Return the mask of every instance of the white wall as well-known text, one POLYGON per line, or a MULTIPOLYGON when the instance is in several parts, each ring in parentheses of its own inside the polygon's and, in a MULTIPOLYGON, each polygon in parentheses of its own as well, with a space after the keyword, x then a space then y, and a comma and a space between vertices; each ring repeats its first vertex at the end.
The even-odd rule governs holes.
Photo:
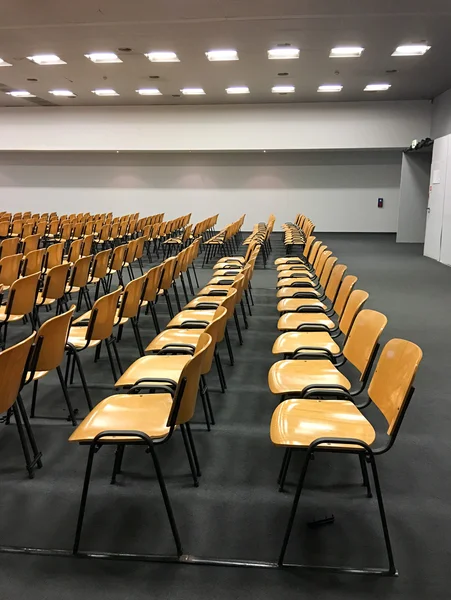
POLYGON ((451 89, 434 98, 432 109, 432 115, 431 134, 432 140, 446 135, 451 134, 451 89))
POLYGON ((116 214, 138 211, 146 215, 164 210, 169 218, 188 212, 193 212, 193 222, 219 212, 221 226, 235 219, 243 213, 247 214, 245 228, 250 229, 254 223, 267 219, 271 212, 275 213, 278 225, 295 217, 297 212, 305 212, 314 220, 319 231, 394 232, 397 226, 401 161, 401 152, 361 152, 268 153, 160 154, 126 153, 117 154, 57 153, 0 153, 0 210, 45 212, 112 211, 116 214), (384 197, 384 208, 377 209, 377 197, 384 197))
POLYGON ((410 242, 419 243, 424 242, 425 236, 426 218, 428 201, 430 177, 432 154, 410 153, 408 154, 403 154, 402 160, 400 193, 398 227, 397 234, 397 242, 410 242))
POLYGON ((114 151, 118 150, 165 151, 269 150, 338 149, 369 149, 406 148, 414 138, 420 139, 430 134, 431 106, 428 101, 414 101, 396 102, 373 101, 356 103, 334 102, 274 105, 203 106, 85 107, 59 107, 8 108, 0 109, 0 151, 21 150, 114 151))

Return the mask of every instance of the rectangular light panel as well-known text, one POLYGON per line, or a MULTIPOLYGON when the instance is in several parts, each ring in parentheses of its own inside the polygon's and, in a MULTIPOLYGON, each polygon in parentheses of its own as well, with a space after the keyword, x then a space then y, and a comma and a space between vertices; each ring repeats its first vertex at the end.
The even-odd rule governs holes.
POLYGON ((23 91, 15 91, 5 92, 9 95, 14 96, 12 97, 25 98, 36 97, 36 96, 27 91, 21 90, 23 91))
POLYGON ((110 52, 105 52, 103 53, 97 53, 85 54, 85 57, 95 63, 103 64, 112 63, 120 63, 124 62, 114 53, 110 52))
POLYGON ((57 65, 68 64, 56 55, 52 54, 46 54, 44 55, 38 55, 26 57, 31 61, 37 64, 42 66, 53 65, 57 65))
POLYGON ((55 96, 64 97, 74 97, 76 96, 72 91, 68 90, 50 90, 49 93, 55 96))
POLYGON ((393 52, 392 56, 420 56, 425 54, 431 47, 424 44, 412 44, 410 45, 406 45, 398 46, 394 52, 393 52))
POLYGON ((157 88, 140 88, 142 89, 137 89, 136 92, 141 95, 147 96, 151 96, 162 95, 159 89, 157 88))
POLYGON ((278 85, 272 87, 272 93, 277 93, 281 94, 292 93, 295 91, 295 86, 291 85, 278 85))
POLYGON ((175 52, 165 51, 158 51, 156 52, 150 52, 144 55, 152 62, 180 62, 175 52))
POLYGON ((388 90, 391 86, 391 84, 382 83, 380 84, 368 84, 364 89, 364 91, 372 92, 377 91, 384 91, 388 90))
POLYGON ((97 90, 92 90, 92 94, 93 93, 99 96, 118 96, 119 94, 113 89, 95 89, 97 90))
POLYGON ((226 88, 226 93, 229 94, 248 94, 250 89, 246 86, 236 86, 234 87, 230 87, 226 88))
POLYGON ((239 59, 238 54, 236 50, 215 50, 213 51, 209 51, 205 53, 209 61, 234 61, 239 59))
POLYGON ((343 88, 343 86, 338 84, 323 84, 325 85, 320 85, 317 90, 318 92, 327 93, 341 92, 343 88))
POLYGON ((205 91, 201 88, 183 88, 180 90, 183 95, 204 95, 205 93, 205 91))
POLYGON ((277 47, 272 49, 268 50, 268 59, 298 59, 301 51, 297 48, 289 47, 277 47))
POLYGON ((332 58, 353 58, 360 57, 365 48, 361 47, 336 47, 331 49, 329 57, 332 58))

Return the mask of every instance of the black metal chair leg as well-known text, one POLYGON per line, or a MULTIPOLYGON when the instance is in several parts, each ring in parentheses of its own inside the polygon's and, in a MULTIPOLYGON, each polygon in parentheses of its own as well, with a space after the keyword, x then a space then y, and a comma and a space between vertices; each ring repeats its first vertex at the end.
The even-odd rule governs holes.
POLYGON ((225 333, 225 338, 231 365, 232 367, 234 364, 234 357, 228 329, 226 324, 225 333))
POLYGON ((366 487, 367 489, 367 497, 370 498, 372 497, 371 487, 368 472, 365 456, 361 453, 359 453, 359 459, 362 472, 363 481, 362 485, 366 487))
POLYGON ((152 301, 148 306, 150 306, 150 310, 152 317, 156 333, 158 334, 161 332, 161 328, 160 328, 156 311, 155 306, 152 301))
POLYGON ((204 390, 201 387, 199 390, 205 418, 206 425, 208 431, 212 431, 211 430, 209 415, 208 408, 207 404, 204 390))
POLYGON ((248 291, 250 296, 252 306, 254 306, 254 301, 253 297, 252 292, 251 282, 249 281, 248 291))
POLYGON ((201 472, 199 463, 197 453, 195 446, 193 437, 189 423, 186 423, 185 426, 187 431, 188 437, 192 452, 194 460, 196 467, 198 477, 202 476, 201 475, 201 472))
POLYGON ((111 342, 116 360, 119 370, 120 374, 122 375, 124 371, 122 366, 115 338, 113 336, 111 339, 111 342))
POLYGON ((40 468, 42 468, 42 463, 41 459, 42 455, 37 446, 33 431, 31 427, 25 407, 21 396, 19 393, 16 403, 18 405, 20 413, 22 417, 23 422, 30 444, 31 448, 33 452, 33 457, 32 468, 36 465, 40 468))
POLYGON ((222 364, 222 360, 220 354, 218 350, 216 350, 217 358, 217 365, 219 365, 219 368, 220 370, 223 383, 225 389, 227 389, 227 384, 226 380, 225 375, 222 364))
POLYGON ((241 302, 240 302, 242 314, 245 326, 245 329, 248 329, 248 323, 246 314, 243 301, 241 299, 241 302))
POLYGON ((179 296, 177 286, 175 280, 172 285, 173 287, 175 297, 177 306, 179 312, 182 310, 179 296))
POLYGON ((184 444, 188 459, 193 480, 194 487, 198 487, 199 483, 198 479, 197 472, 190 445, 185 425, 181 425, 180 428, 182 435, 184 444))
POLYGON ((89 451, 86 468, 84 481, 79 511, 74 542, 73 549, 73 554, 77 554, 79 548, 82 529, 88 493, 89 488, 90 478, 92 470, 93 458, 96 451, 96 444, 92 443, 90 446, 89 451))
POLYGON ((85 394, 89 410, 92 410, 93 407, 89 392, 89 390, 79 356, 76 352, 76 350, 72 350, 71 353, 73 355, 73 359, 76 363, 79 374, 85 394))
POLYGON ((189 267, 188 266, 186 273, 188 281, 189 286, 192 296, 195 296, 195 292, 194 290, 192 281, 191 276, 189 271, 189 267))
POLYGON ((388 526, 385 513, 379 479, 374 455, 371 453, 368 458, 371 465, 378 504, 379 511, 382 525, 389 564, 389 573, 392 575, 396 574, 396 569, 389 535, 388 526))
POLYGON ((197 276, 196 267, 195 269, 194 261, 191 266, 195 277, 196 283, 196 287, 199 288, 199 284, 197 276))
POLYGON ((310 457, 311 453, 308 449, 303 466, 294 498, 290 515, 281 549, 278 559, 278 564, 280 567, 283 566, 284 559, 292 528, 296 514, 297 509, 302 490, 308 467, 310 462, 310 457))
POLYGON ((182 547, 174 516, 165 484, 159 463, 155 450, 154 446, 150 445, 149 447, 152 458, 162 494, 170 524, 176 547, 177 551, 177 555, 180 557, 183 553, 182 547))
POLYGON ((38 381, 40 380, 36 380, 33 382, 32 399, 30 414, 30 417, 33 418, 35 417, 36 401, 37 401, 38 381))
POLYGON ((164 290, 164 294, 166 301, 170 318, 171 320, 174 316, 174 314, 170 298, 168 290, 164 290))
POLYGON ((225 393, 226 386, 223 377, 222 366, 220 362, 219 353, 218 355, 217 350, 214 355, 216 365, 218 373, 221 389, 222 393, 225 393))
POLYGON ((114 380, 115 383, 118 379, 114 363, 114 361, 110 345, 111 341, 110 340, 106 340, 106 347, 109 360, 112 373, 114 380))
POLYGON ((115 458, 112 475, 110 484, 116 484, 116 476, 121 473, 122 464, 123 456, 125 448, 125 444, 118 444, 116 450, 115 454, 115 458))
POLYGON ((234 319, 238 336, 240 345, 243 345, 243 340, 241 332, 241 329, 238 317, 236 310, 234 312, 234 319))
POLYGON ((135 337, 137 344, 138 350, 141 357, 145 355, 143 344, 140 333, 138 324, 134 316, 131 320, 132 325, 134 332, 135 337))
POLYGON ((284 459, 284 463, 283 468, 281 471, 280 479, 279 484, 279 492, 283 492, 284 490, 284 486, 286 478, 293 451, 292 449, 287 449, 287 453, 285 458, 284 459))
POLYGON ((76 427, 77 423, 74 410, 71 402, 66 384, 60 367, 58 366, 56 370, 58 375, 63 392, 69 413, 69 415, 73 425, 76 427))
POLYGON ((104 343, 101 341, 96 347, 95 355, 94 360, 95 363, 100 359, 102 343, 104 343))
POLYGON ((12 407, 21 444, 25 459, 27 471, 30 479, 34 477, 34 471, 32 467, 32 462, 24 430, 20 417, 19 411, 15 402, 12 407))
POLYGON ((252 316, 251 306, 250 305, 248 291, 246 290, 244 290, 244 293, 248 309, 249 315, 252 316))
POLYGON ((214 425, 216 424, 214 416, 210 397, 209 392, 208 386, 205 375, 201 375, 202 382, 204 386, 204 392, 207 406, 209 411, 210 419, 211 424, 214 425))
POLYGON ((181 281, 184 294, 186 302, 188 303, 189 301, 189 297, 188 297, 186 285, 184 279, 182 272, 180 275, 180 281, 181 281))

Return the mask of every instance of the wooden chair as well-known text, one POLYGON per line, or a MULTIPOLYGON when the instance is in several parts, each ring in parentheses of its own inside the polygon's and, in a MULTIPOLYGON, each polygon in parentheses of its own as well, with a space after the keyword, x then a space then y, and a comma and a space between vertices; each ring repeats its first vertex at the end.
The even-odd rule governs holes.
MULTIPOLYGON (((190 350, 194 352, 199 339, 203 332, 208 333, 212 339, 212 343, 211 350, 206 354, 202 372, 200 393, 203 405, 206 422, 208 431, 210 428, 210 421, 214 426, 215 422, 214 417, 205 376, 210 372, 214 357, 221 384, 225 383, 225 378, 219 353, 217 349, 218 344, 223 340, 225 335, 229 311, 227 306, 219 306, 215 311, 214 318, 204 327, 198 328, 199 322, 194 323, 195 327, 190 327, 190 323, 186 321, 186 327, 167 329, 155 337, 146 348, 146 351, 154 354, 166 354, 177 353, 182 349, 190 350)), ((236 295, 236 289, 232 291, 236 295)), ((221 390, 225 391, 224 386, 221 390)))
POLYGON ((89 293, 88 284, 89 274, 92 256, 85 256, 87 257, 82 257, 77 260, 72 267, 70 277, 65 292, 70 295, 73 292, 78 292, 77 311, 81 310, 82 299, 84 299, 86 306, 89 311, 92 307, 92 304, 89 293))
POLYGON ((7 349, 0 352, 0 379, 1 383, 0 404, 0 413, 7 413, 7 422, 11 413, 14 415, 15 421, 24 455, 29 478, 34 478, 34 467, 42 468, 42 463, 41 459, 42 455, 37 446, 20 393, 25 381, 24 373, 26 373, 30 364, 29 359, 33 342, 35 337, 34 331, 29 337, 7 349), (33 455, 31 456, 29 444, 33 455))
POLYGON ((0 260, 0 283, 2 286, 3 292, 8 290, 15 281, 19 279, 22 262, 23 254, 16 254, 14 255, 10 255, 5 257, 0 260))
POLYGON ((111 262, 108 271, 108 292, 111 288, 113 274, 117 274, 119 284, 123 286, 122 270, 124 266, 125 259, 125 255, 128 247, 127 244, 122 244, 114 248, 111 258, 111 262))
POLYGON ((280 361, 271 366, 268 377, 268 382, 272 393, 282 395, 282 399, 288 394, 295 394, 302 397, 313 388, 320 388, 345 391, 355 396, 361 393, 365 387, 379 346, 379 338, 387 323, 387 317, 378 311, 363 309, 357 316, 343 349, 343 357, 356 368, 359 376, 359 386, 353 390, 350 381, 333 363, 330 359, 323 356, 319 357, 317 349, 301 351, 295 354, 294 359, 280 361))
POLYGON ((73 383, 74 371, 76 362, 90 410, 92 406, 89 393, 78 354, 89 348, 98 347, 103 341, 105 343, 114 381, 118 380, 113 358, 112 347, 120 373, 123 371, 118 352, 115 338, 112 331, 117 322, 117 307, 122 287, 96 300, 91 310, 76 319, 71 326, 67 343, 67 347, 69 351, 66 369, 66 382, 68 381, 70 368, 72 368, 69 382, 73 383))
POLYGON ((200 339, 194 356, 188 356, 178 384, 168 385, 148 380, 144 383, 150 394, 142 394, 143 388, 132 389, 129 394, 118 394, 101 401, 69 438, 70 442, 89 444, 89 453, 73 549, 74 554, 78 554, 94 454, 104 445, 112 444, 116 446, 116 455, 113 469, 112 484, 116 481, 117 474, 121 472, 125 446, 140 444, 144 446, 151 455, 179 557, 183 554, 180 539, 155 448, 159 445, 166 443, 170 440, 176 427, 180 427, 195 486, 197 486, 200 469, 193 438, 189 423, 194 414, 204 353, 212 342, 209 334, 204 334, 200 339))
POLYGON ((286 449, 279 478, 280 488, 282 492, 290 460, 293 451, 303 451, 303 463, 282 545, 278 559, 279 566, 283 566, 286 552, 308 468, 314 453, 327 452, 354 454, 359 457, 364 484, 367 488, 367 494, 371 497, 371 488, 366 463, 371 465, 388 560, 388 569, 371 569, 367 572, 395 575, 396 571, 375 457, 388 452, 395 442, 407 409, 414 392, 413 382, 422 358, 422 350, 414 343, 400 339, 392 339, 384 347, 368 389, 369 400, 379 409, 387 424, 387 436, 381 445, 375 446, 376 432, 371 424, 352 402, 350 396, 343 391, 335 393, 336 400, 329 402, 321 389, 311 390, 310 396, 303 399, 290 399, 283 402, 277 407, 272 417, 270 435, 273 443, 286 449), (311 399, 312 395, 322 399, 311 399))
POLYGON ((100 285, 102 284, 104 293, 107 293, 107 284, 106 280, 108 273, 108 267, 112 251, 111 249, 107 249, 97 253, 94 257, 93 265, 92 266, 89 280, 89 284, 96 284, 96 287, 94 299, 95 301, 99 297, 100 285))
POLYGON ((45 278, 42 291, 38 292, 36 303, 36 309, 35 313, 38 324, 40 323, 39 316, 39 310, 42 306, 49 307, 55 302, 57 303, 56 308, 56 315, 63 311, 64 305, 68 311, 66 298, 65 297, 66 288, 70 267, 68 263, 56 266, 48 270, 45 278))
POLYGON ((131 322, 138 349, 140 356, 144 356, 144 348, 140 334, 138 322, 142 299, 145 292, 144 288, 147 284, 147 276, 144 275, 129 282, 125 288, 123 294, 120 299, 120 303, 117 312, 117 319, 119 328, 119 332, 117 340, 120 341, 122 337, 123 326, 129 321, 131 322))
POLYGON ((68 254, 65 260, 70 264, 74 264, 77 260, 83 256, 86 256, 82 252, 84 241, 82 237, 71 242, 69 249, 68 254))
POLYGON ((91 255, 92 251, 92 247, 94 240, 94 234, 89 234, 82 238, 82 244, 81 255, 83 256, 87 256, 91 255))
MULTIPOLYGON (((32 402, 31 407, 30 417, 34 419, 35 415, 39 381, 51 371, 56 370, 67 406, 69 414, 69 419, 75 427, 77 423, 74 409, 71 402, 65 380, 61 369, 61 365, 64 359, 67 340, 72 317, 75 311, 75 304, 67 311, 46 321, 39 329, 36 335, 35 345, 32 357, 33 371, 28 373, 28 379, 27 383, 33 382, 32 402)), ((54 268, 61 268, 62 265, 54 268)))
POLYGON ((3 337, 1 343, 3 349, 6 345, 7 331, 9 322, 16 322, 24 319, 24 317, 29 317, 34 330, 35 328, 34 310, 40 277, 40 273, 36 273, 31 275, 20 278, 13 282, 10 288, 6 304, 0 306, 0 336, 3 332, 3 337))
POLYGON ((23 259, 23 267, 22 272, 23 276, 26 276, 34 274, 41 274, 43 270, 46 251, 47 250, 43 249, 36 250, 29 252, 27 256, 23 259))
POLYGON ((38 250, 39 244, 41 238, 39 234, 34 234, 36 235, 29 235, 22 240, 22 252, 25 256, 31 252, 32 251, 38 250))
POLYGON ((19 238, 5 238, 0 244, 0 258, 4 258, 11 255, 18 254, 19 244, 19 238))

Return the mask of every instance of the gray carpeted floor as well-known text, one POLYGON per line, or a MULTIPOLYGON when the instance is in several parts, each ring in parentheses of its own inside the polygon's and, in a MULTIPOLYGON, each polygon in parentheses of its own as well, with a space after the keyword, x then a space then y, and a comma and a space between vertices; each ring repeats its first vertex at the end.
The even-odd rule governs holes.
MULTIPOLYGON (((447 462, 451 433, 448 383, 451 360, 449 305, 451 282, 450 269, 423 257, 420 245, 396 245, 393 235, 323 234, 322 239, 359 279, 358 287, 371 293, 367 306, 384 312, 390 320, 382 340, 400 336, 420 344, 425 354, 416 382, 416 391, 395 447, 378 462, 399 578, 380 578, 312 572, 138 563, 0 554, 0 597, 12 600, 23 598, 64 600, 86 596, 89 600, 159 598, 267 599, 280 596, 286 599, 449 598, 451 522, 450 515, 451 479, 447 462)), ((255 307, 241 348, 233 332, 236 364, 229 367, 225 348, 221 348, 228 385, 227 394, 220 394, 215 371, 209 378, 217 423, 211 434, 205 431, 199 410, 194 431, 203 473, 199 489, 192 487, 181 439, 177 435, 159 454, 186 553, 202 556, 273 561, 277 556, 291 503, 299 462, 293 461, 286 494, 278 494, 276 480, 282 453, 269 441, 269 422, 277 401, 267 389, 267 372, 274 360, 270 350, 277 333, 274 259, 282 253, 279 234, 275 234, 270 268, 256 270, 253 283, 255 307)), ((40 384, 38 414, 62 419, 37 418, 32 421, 45 464, 33 480, 26 479, 20 447, 14 426, 0 428, 0 545, 71 548, 88 449, 67 443, 72 426, 64 421, 65 406, 56 377, 52 374, 40 384)), ((383 566, 386 561, 375 499, 367 499, 361 486, 358 461, 352 456, 318 456, 311 467, 286 559, 293 562, 383 566), (307 529, 306 521, 334 512, 336 524, 319 530, 307 529)), ((172 553, 174 549, 150 460, 140 448, 127 451, 123 472, 116 487, 109 484, 113 456, 112 449, 104 449, 96 456, 81 548, 87 550, 159 553, 172 553)), ((88 351, 82 359, 96 401, 112 393, 112 376, 105 356, 95 366, 88 351)), ((126 366, 138 356, 129 329, 118 349, 126 366)), ((70 390, 81 415, 86 414, 85 400, 77 383, 70 390)), ((141 320, 144 342, 153 338, 151 318, 141 320)), ((30 328, 10 326, 11 342, 22 337, 30 328)), ((381 417, 371 410, 367 413, 382 432, 381 417)), ((209 279, 211 270, 200 272, 201 285, 209 279)), ((22 393, 29 407, 31 386, 22 393)))

